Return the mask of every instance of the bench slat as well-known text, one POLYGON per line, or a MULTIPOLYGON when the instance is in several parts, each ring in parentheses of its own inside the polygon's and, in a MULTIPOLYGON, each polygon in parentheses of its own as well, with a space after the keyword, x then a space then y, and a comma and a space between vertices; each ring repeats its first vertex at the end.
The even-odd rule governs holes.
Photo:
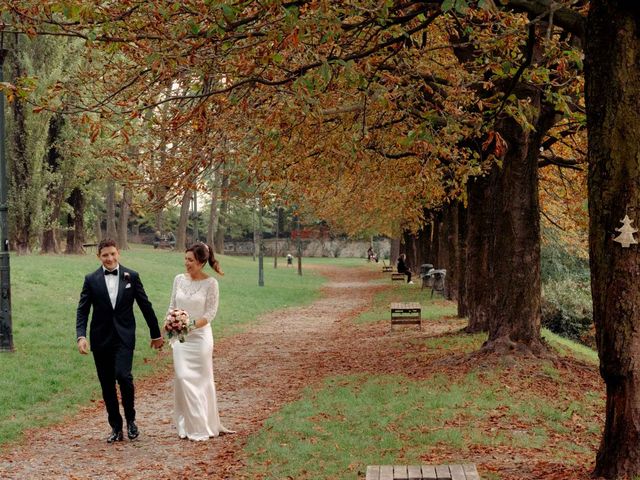
POLYGON ((382 465, 384 466, 380 466, 380 475, 379 480, 393 480, 393 466, 389 465, 382 465))
POLYGON ((420 466, 409 466, 407 467, 408 475, 408 480, 422 480, 423 477, 422 474, 420 466))
POLYGON ((463 464, 462 466, 464 470, 466 477, 467 480, 480 480, 480 477, 477 471, 476 466, 475 464, 463 464))
POLYGON ((366 480, 379 480, 380 468, 380 466, 376 465, 372 465, 374 466, 367 466, 366 475, 366 480))
POLYGON ((408 480, 407 466, 405 465, 399 466, 401 465, 394 465, 393 469, 394 477, 393 475, 394 480, 408 480))
POLYGON ((437 480, 438 476, 437 478, 435 467, 430 465, 422 465, 421 470, 422 468, 422 478, 428 480, 437 480))
POLYGON ((449 468, 452 480, 466 480, 466 476, 463 468, 462 465, 449 465, 449 468))
POLYGON ((437 478, 438 480, 442 479, 447 480, 451 480, 452 478, 449 469, 450 468, 446 465, 436 465, 435 467, 437 478))

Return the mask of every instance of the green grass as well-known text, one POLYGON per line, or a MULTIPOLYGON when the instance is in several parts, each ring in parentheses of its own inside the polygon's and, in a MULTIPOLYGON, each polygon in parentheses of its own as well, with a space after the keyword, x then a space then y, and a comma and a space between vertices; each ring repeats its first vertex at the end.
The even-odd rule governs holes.
MULTIPOLYGON (((244 474, 252 478, 277 479, 281 478, 354 480, 371 464, 419 464, 431 450, 437 455, 446 446, 457 452, 451 463, 474 462, 469 445, 531 449, 545 448, 551 437, 570 434, 576 415, 587 432, 597 439, 600 428, 597 418, 604 407, 600 392, 586 392, 580 401, 571 400, 563 385, 562 375, 551 362, 542 361, 539 369, 529 379, 532 386, 545 382, 555 385, 552 398, 525 386, 518 391, 504 387, 504 378, 512 372, 513 366, 478 367, 457 379, 441 373, 419 381, 400 375, 355 375, 329 377, 306 389, 299 401, 286 406, 266 421, 261 431, 250 439, 245 449, 248 460, 244 474), (478 425, 483 422, 492 428, 479 429, 478 425)), ((430 300, 430 292, 405 284, 395 284, 375 295, 370 309, 356 318, 357 323, 387 321, 389 303, 396 301, 419 301, 423 306, 423 315, 428 321, 456 314, 456 305, 439 299, 430 300)), ((421 356, 421 361, 429 361, 429 352, 468 353, 479 350, 487 334, 451 333, 429 338, 417 338, 410 341, 428 347, 404 354, 421 356)), ((591 350, 544 330, 543 335, 549 344, 561 354, 597 363, 597 355, 591 350)), ((568 440, 553 454, 564 462, 572 462, 573 454, 587 454, 591 451, 568 440)), ((501 478, 489 472, 487 478, 501 478)), ((388 284, 387 278, 378 283, 388 284)))
MULTIPOLYGON (((456 458, 449 458, 450 463, 474 462, 473 454, 469 452, 469 445, 541 448, 555 432, 565 433, 562 424, 575 412, 560 402, 542 401, 530 392, 525 395, 515 395, 501 386, 502 371, 483 372, 481 377, 475 370, 455 381, 442 374, 424 381, 416 381, 403 376, 379 375, 375 376, 357 375, 331 377, 305 392, 302 399, 285 407, 265 422, 264 428, 247 443, 246 451, 249 461, 245 473, 252 478, 278 479, 283 478, 316 479, 320 470, 324 479, 355 479, 369 464, 421 464, 423 457, 445 445, 456 451, 456 458), (482 429, 476 427, 482 420, 498 428, 482 429), (496 424, 491 421, 496 412, 501 412, 496 424)), ((583 404, 581 413, 585 422, 595 423, 590 415, 603 408, 599 401, 583 404)))
POLYGON ((542 333, 541 336, 562 356, 569 356, 588 363, 597 364, 600 362, 596 351, 586 346, 560 336, 546 329, 542 329, 542 333))
MULTIPOLYGON (((456 315, 457 307, 454 303, 443 301, 441 296, 435 295, 431 298, 431 289, 422 289, 416 284, 412 285, 395 283, 389 288, 377 293, 374 297, 371 307, 366 311, 360 314, 355 320, 358 323, 376 322, 382 320, 387 320, 389 317, 389 305, 393 302, 419 302, 422 306, 422 316, 423 320, 431 320, 447 316, 456 315)), ((388 285, 390 281, 386 276, 384 280, 377 280, 370 283, 374 284, 380 283, 388 285)))
MULTIPOLYGON (((42 426, 59 421, 76 412, 79 407, 100 396, 92 357, 77 354, 75 338, 75 313, 84 275, 100 266, 94 254, 83 256, 11 256, 12 318, 15 352, 0 354, 0 445, 18 439, 26 427, 42 426)), ((272 264, 265 260, 265 287, 258 287, 257 263, 250 258, 221 256, 220 261, 226 276, 220 278, 220 306, 213 328, 216 339, 241 330, 260 315, 272 310, 310 302, 317 297, 324 279, 308 269, 301 277, 283 265, 274 270, 272 264)), ((160 320, 167 308, 174 275, 184 271, 182 253, 155 250, 149 247, 137 246, 121 253, 121 264, 140 272, 146 290, 160 320)), ((141 314, 137 309, 137 345, 133 371, 136 378, 147 376, 167 367, 169 355, 161 357, 149 349, 149 333, 141 314)))

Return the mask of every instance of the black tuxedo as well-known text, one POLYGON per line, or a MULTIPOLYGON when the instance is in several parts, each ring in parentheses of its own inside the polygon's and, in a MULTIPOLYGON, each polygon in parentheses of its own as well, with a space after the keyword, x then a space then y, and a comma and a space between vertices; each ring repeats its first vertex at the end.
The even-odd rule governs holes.
POLYGON ((120 414, 116 389, 116 380, 120 386, 123 407, 127 421, 131 422, 135 420, 133 377, 131 372, 135 339, 135 320, 133 312, 133 302, 137 303, 148 325, 152 339, 161 337, 158 321, 137 272, 118 265, 118 290, 115 307, 111 304, 103 267, 85 276, 84 282, 77 309, 76 326, 77 337, 86 337, 89 312, 93 309, 90 328, 90 343, 109 418, 109 422, 112 428, 122 429, 122 418, 120 414))

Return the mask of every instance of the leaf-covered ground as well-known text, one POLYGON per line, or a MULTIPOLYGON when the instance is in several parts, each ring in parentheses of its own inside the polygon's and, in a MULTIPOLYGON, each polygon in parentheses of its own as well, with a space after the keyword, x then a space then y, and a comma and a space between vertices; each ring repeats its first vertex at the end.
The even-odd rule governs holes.
MULTIPOLYGON (((465 323, 453 317, 426 322, 422 331, 414 327, 398 328, 390 333, 388 322, 357 323, 352 320, 371 305, 375 292, 388 286, 369 282, 381 275, 368 269, 350 269, 318 266, 330 281, 324 288, 323 298, 308 306, 275 312, 262 318, 257 325, 246 332, 223 340, 215 344, 214 367, 222 421, 238 433, 198 443, 178 439, 171 421, 172 391, 170 368, 154 378, 136 384, 138 421, 142 434, 138 441, 107 445, 104 440, 108 430, 102 402, 97 402, 52 428, 29 431, 25 440, 0 454, 0 477, 4 479, 137 479, 190 478, 233 479, 282 477, 251 473, 259 459, 248 458, 244 449, 250 437, 258 433, 268 417, 300 398, 305 387, 325 377, 356 376, 383 378, 400 374, 412 382, 423 380, 426 386, 434 377, 461 386, 472 376, 482 386, 477 393, 494 392, 499 400, 482 404, 488 409, 478 415, 473 400, 444 426, 470 426, 480 435, 457 442, 440 442, 420 450, 420 444, 407 444, 407 450, 419 451, 421 463, 444 463, 463 457, 475 461, 483 478, 520 479, 587 479, 592 468, 603 418, 600 408, 604 392, 595 366, 565 359, 545 363, 532 359, 467 356, 474 346, 454 335, 465 323), (514 404, 499 401, 503 397, 514 404), (554 408, 544 409, 546 402, 554 408)), ((296 478, 356 478, 367 466, 354 461, 342 476, 308 473, 296 478)), ((425 424, 423 433, 432 433, 425 424)))

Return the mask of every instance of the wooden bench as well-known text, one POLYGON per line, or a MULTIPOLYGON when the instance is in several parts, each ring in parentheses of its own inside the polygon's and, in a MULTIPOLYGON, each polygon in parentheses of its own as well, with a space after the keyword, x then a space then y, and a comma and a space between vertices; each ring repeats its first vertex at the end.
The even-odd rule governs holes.
POLYGON ((416 302, 410 302, 406 303, 391 303, 390 307, 391 313, 391 328, 396 324, 417 324, 421 328, 421 304, 416 302))
POLYGON ((404 273, 392 272, 391 275, 391 280, 394 281, 402 281, 406 280, 406 277, 404 273))
POLYGON ((382 267, 382 272, 385 273, 393 272, 393 267, 391 266, 386 266, 386 265, 382 267))
POLYGON ((173 250, 175 247, 175 242, 164 240, 160 240, 162 241, 154 241, 153 244, 153 248, 156 249, 164 249, 173 250))
POLYGON ((82 246, 82 251, 85 252, 86 252, 86 249, 90 247, 97 247, 98 245, 98 243, 83 243, 82 246))
POLYGON ((366 480, 438 480, 442 479, 451 480, 480 480, 475 464, 462 464, 460 465, 420 465, 414 466, 398 465, 368 466, 366 472, 366 480))

